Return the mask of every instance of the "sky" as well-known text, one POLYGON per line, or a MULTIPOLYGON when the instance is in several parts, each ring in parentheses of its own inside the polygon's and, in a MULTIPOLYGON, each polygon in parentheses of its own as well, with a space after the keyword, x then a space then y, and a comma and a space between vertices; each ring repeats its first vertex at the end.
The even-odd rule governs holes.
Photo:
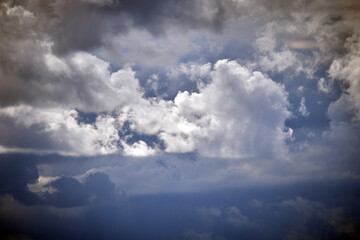
POLYGON ((356 0, 152 0, 0 0, 0 238, 5 240, 70 239, 163 239, 186 240, 276 239, 360 239, 360 2, 356 0))

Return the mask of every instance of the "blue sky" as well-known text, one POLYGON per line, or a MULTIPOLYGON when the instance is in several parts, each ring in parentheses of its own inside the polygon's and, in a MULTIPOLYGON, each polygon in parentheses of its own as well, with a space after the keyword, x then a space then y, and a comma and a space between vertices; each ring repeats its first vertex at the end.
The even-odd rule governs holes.
POLYGON ((357 1, 314 0, 304 1, 225 0, 167 1, 124 0, 28 1, 5 0, 0 2, 0 122, 0 237, 4 239, 317 239, 360 239, 359 197, 360 95, 360 37, 359 33, 360 5, 357 1))

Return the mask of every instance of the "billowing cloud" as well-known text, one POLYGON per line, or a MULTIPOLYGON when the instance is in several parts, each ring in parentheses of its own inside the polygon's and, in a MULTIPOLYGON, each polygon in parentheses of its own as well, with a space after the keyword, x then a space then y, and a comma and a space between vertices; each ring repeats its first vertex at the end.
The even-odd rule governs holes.
MULTIPOLYGON (((315 96, 306 94, 294 100, 294 89, 305 84, 308 90, 313 80, 322 92, 332 94, 331 84, 325 84, 326 76, 317 76, 317 68, 325 64, 331 64, 329 71, 332 83, 341 78, 349 85, 340 86, 340 91, 349 96, 347 103, 357 112, 356 77, 357 36, 354 31, 358 14, 348 8, 350 3, 356 10, 359 5, 351 1, 344 3, 316 1, 287 3, 279 0, 271 4, 261 1, 226 1, 164 2, 159 0, 150 4, 142 1, 98 1, 50 2, 36 1, 28 2, 6 1, 1 6, 2 27, 6 33, 1 39, 2 46, 0 111, 3 134, 1 140, 1 151, 56 153, 67 155, 83 155, 116 154, 141 157, 166 153, 184 153, 195 152, 202 157, 229 158, 294 159, 289 153, 289 144, 301 130, 291 129, 288 124, 298 112, 307 118, 295 121, 312 121, 317 115, 313 114, 315 96), (159 89, 174 86, 173 97, 157 94, 159 89), (240 55, 240 43, 247 47, 249 41, 253 44, 248 54, 240 55), (193 83, 192 87, 179 87, 183 78, 193 83), (218 60, 222 53, 232 59, 242 56, 235 60, 218 60), (89 121, 82 120, 85 114, 94 114, 93 119, 89 121), (248 24, 252 17, 256 17, 258 24, 248 24), (151 97, 146 94, 150 85, 154 93, 151 97), (199 46, 207 42, 208 52, 199 46), (239 53, 228 54, 233 46, 239 53), (293 79, 302 77, 306 78, 298 83, 293 79), (179 81, 179 85, 171 85, 171 81, 179 81), (144 79, 144 71, 151 74, 144 79), (275 74, 288 74, 283 78, 275 74), (147 85, 148 78, 154 82, 147 85), (222 42, 225 46, 215 47, 222 42), (176 14, 168 15, 169 10, 176 14), (127 61, 135 63, 130 66, 127 61)), ((336 131, 336 120, 331 118, 335 114, 328 114, 328 122, 320 123, 323 136, 336 131)), ((307 146, 307 142, 295 142, 292 149, 300 149, 307 146)), ((324 114, 333 98, 322 105, 324 114)), ((305 136, 313 136, 315 131, 311 129, 305 136)), ((304 123, 296 122, 295 127, 304 123)), ((325 141, 322 137, 315 141, 325 141)))
MULTIPOLYGON (((34 108, 30 106, 23 105, 1 108, 1 116, 16 119, 16 123, 28 128, 38 126, 37 133, 47 134, 55 145, 63 146, 58 148, 59 152, 68 150, 87 155, 102 153, 108 154, 117 152, 119 137, 116 130, 128 121, 132 123, 132 130, 151 135, 157 135, 165 144, 165 152, 185 152, 198 151, 201 155, 217 157, 276 156, 286 152, 284 144, 289 132, 283 124, 290 115, 287 109, 287 94, 282 86, 274 82, 259 72, 251 72, 234 61, 230 62, 225 60, 217 62, 214 66, 214 70, 210 70, 209 65, 205 65, 204 71, 210 76, 210 83, 199 88, 199 93, 180 92, 173 101, 144 99, 134 73, 129 66, 110 74, 107 63, 93 56, 85 54, 77 54, 70 59, 75 69, 86 76, 78 75, 76 79, 86 79, 87 83, 82 88, 79 82, 69 84, 74 85, 74 91, 66 91, 68 95, 63 105, 71 109, 51 108, 34 108), (116 110, 120 116, 114 118, 110 115, 99 115, 94 124, 84 124, 78 123, 78 113, 74 108, 85 111, 93 110, 97 111, 116 110), (164 117, 159 119, 159 114, 164 117), (94 81, 93 85, 88 81, 94 81)), ((47 65, 56 74, 74 74, 74 71, 68 70, 69 66, 52 56, 48 56, 47 65), (55 69, 54 64, 63 67, 55 69)), ((155 151, 146 146, 145 142, 141 141, 132 146, 133 150, 126 143, 124 147, 125 154, 143 156, 155 151)), ((59 83, 59 88, 66 87, 67 83, 59 83)), ((74 78, 70 77, 65 79, 69 81, 74 78)))
POLYGON ((208 73, 211 77, 211 83, 200 88, 198 93, 181 92, 175 98, 173 102, 165 102, 155 103, 148 107, 148 110, 142 111, 134 110, 131 116, 134 122, 134 129, 149 134, 157 134, 165 142, 166 152, 184 152, 197 151, 202 155, 216 157, 274 156, 285 152, 284 145, 288 132, 284 125, 284 121, 291 115, 287 110, 287 95, 282 86, 277 84, 259 72, 252 72, 233 61, 222 60, 216 63, 213 70, 208 73), (163 119, 157 120, 159 115, 163 115, 163 119))
POLYGON ((116 120, 109 116, 98 116, 94 124, 78 123, 78 112, 74 110, 70 110, 55 108, 39 109, 24 105, 14 107, 1 108, 1 114, 4 123, 13 128, 31 128, 30 134, 39 139, 38 141, 44 142, 43 148, 36 147, 29 142, 21 142, 16 139, 22 138, 23 134, 21 131, 9 131, 4 129, 2 143, 5 152, 9 151, 13 148, 23 152, 55 152, 62 153, 66 155, 81 154, 85 155, 102 154, 109 154, 117 152, 118 148, 118 143, 119 137, 113 123, 116 120), (6 122, 9 118, 16 123, 6 122))

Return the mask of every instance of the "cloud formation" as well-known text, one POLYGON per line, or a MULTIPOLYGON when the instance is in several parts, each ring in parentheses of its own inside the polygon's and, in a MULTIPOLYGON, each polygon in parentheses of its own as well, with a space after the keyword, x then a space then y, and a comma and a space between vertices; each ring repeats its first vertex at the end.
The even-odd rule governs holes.
MULTIPOLYGON (((340 129, 335 116, 343 114, 334 112, 337 101, 345 102, 356 117, 348 116, 341 121, 350 123, 342 128, 343 136, 351 129, 357 129, 351 122, 358 117, 356 71, 357 50, 356 19, 357 4, 351 1, 345 3, 316 1, 287 3, 279 0, 271 4, 263 1, 209 1, 164 2, 159 0, 150 4, 142 1, 76 1, 72 2, 6 1, 1 6, 2 27, 6 34, 1 38, 2 46, 0 111, 2 135, 0 140, 2 152, 20 152, 57 153, 65 155, 88 155, 115 154, 138 157, 160 155, 166 153, 197 153, 200 157, 227 158, 285 159, 293 161, 298 150, 306 148, 315 152, 314 146, 326 146, 329 133, 332 137, 340 129), (316 100, 328 122, 320 122, 321 130, 300 128, 304 121, 315 121, 316 100), (239 49, 232 32, 241 33, 240 43, 249 48, 250 53, 233 60, 230 48, 239 49), (313 81, 318 86, 325 100, 313 93, 309 94, 313 81), (329 67, 328 76, 318 73, 324 64, 329 67), (301 97, 292 89, 303 87, 301 97), (257 18, 258 24, 248 24, 252 17, 257 18), (200 47, 204 42, 209 50, 205 51, 200 47), (254 38, 249 42, 244 33, 254 38), (225 46, 221 48, 213 47, 221 43, 225 46), (220 55, 230 59, 219 60, 220 55), (296 84, 296 78, 305 78, 296 84), (172 97, 165 91, 172 91, 172 97), (91 119, 85 120, 90 113, 91 119)), ((312 157, 302 156, 306 160, 312 157)))
POLYGON ((116 236, 126 239, 235 239, 243 238, 256 239, 348 239, 359 238, 358 198, 360 127, 360 72, 358 66, 360 62, 360 3, 355 0, 256 1, 244 0, 154 0, 63 0, 4 0, 0 5, 0 239, 112 239, 116 236))

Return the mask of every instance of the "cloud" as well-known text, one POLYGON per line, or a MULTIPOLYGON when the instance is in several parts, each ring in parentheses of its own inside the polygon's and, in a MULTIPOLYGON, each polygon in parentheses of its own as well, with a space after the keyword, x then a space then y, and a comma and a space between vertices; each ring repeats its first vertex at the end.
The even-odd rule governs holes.
POLYGON ((141 141, 136 142, 131 145, 129 145, 124 142, 122 143, 124 147, 124 155, 127 156, 141 157, 154 155, 156 152, 156 150, 148 146, 144 141, 140 140, 141 141))
MULTIPOLYGON (((65 106, 70 108, 74 108, 89 112, 95 112, 112 111, 116 106, 126 104, 133 99, 136 99, 135 95, 139 94, 137 90, 139 86, 130 65, 126 65, 117 72, 110 72, 109 68, 110 64, 89 53, 81 52, 76 52, 60 57, 53 53, 54 42, 42 38, 30 29, 21 30, 22 25, 18 23, 24 18, 32 18, 32 13, 19 6, 11 8, 6 5, 5 10, 8 9, 2 16, 4 18, 10 18, 10 20, 4 20, 4 27, 8 33, 5 38, 0 39, 3 43, 0 50, 3 56, 0 68, 0 73, 1 79, 0 83, 1 89, 0 105, 5 106, 25 103, 38 106, 65 106), (15 16, 13 12, 18 12, 15 16)), ((24 19, 24 25, 35 25, 35 23, 24 19)))
POLYGON ((27 187, 31 192, 36 193, 47 192, 52 193, 56 191, 57 190, 50 186, 50 183, 60 178, 61 177, 51 177, 39 176, 35 183, 28 183, 27 187))
POLYGON ((52 192, 45 191, 47 192, 39 195, 43 198, 44 203, 47 204, 53 205, 57 207, 64 208, 80 206, 85 206, 89 204, 97 204, 106 202, 107 203, 116 201, 118 196, 115 190, 115 186, 109 179, 108 175, 99 172, 89 174, 81 183, 77 179, 70 177, 62 177, 48 183, 48 187, 49 186, 55 190, 52 192))
POLYGON ((309 116, 309 113, 305 104, 305 98, 303 97, 301 97, 300 105, 299 110, 299 112, 301 115, 307 117, 305 116, 309 116))
POLYGON ((35 159, 26 155, 14 155, 1 156, 0 162, 1 168, 0 190, 1 198, 5 196, 9 196, 15 199, 25 205, 49 205, 63 208, 74 207, 115 202, 119 200, 120 195, 115 188, 115 185, 109 180, 109 176, 101 172, 96 172, 90 173, 80 181, 72 177, 63 176, 61 177, 52 177, 40 176, 35 159))
POLYGON ((198 93, 179 92, 173 101, 161 101, 143 105, 129 113, 134 124, 133 129, 148 134, 159 134, 159 138, 164 141, 167 152, 185 152, 198 151, 202 156, 237 157, 266 155, 274 156, 285 151, 283 145, 287 137, 284 122, 290 115, 287 109, 287 94, 281 85, 277 84, 259 72, 251 72, 234 61, 221 60, 214 65, 214 69, 208 73, 211 77, 210 83, 201 87, 198 93), (157 119, 159 115, 165 116, 161 119, 157 119))
POLYGON ((345 47, 348 52, 347 54, 333 61, 329 69, 329 74, 332 78, 339 79, 348 85, 344 91, 348 96, 349 102, 354 108, 357 120, 360 120, 360 96, 359 92, 360 88, 360 82, 359 80, 360 72, 357 67, 360 62, 360 36, 358 33, 353 33, 355 34, 350 37, 346 39, 345 47))
POLYGON ((340 207, 336 208, 332 208, 318 202, 308 200, 301 197, 296 197, 295 199, 291 199, 283 201, 282 205, 285 207, 290 207, 296 210, 296 211, 300 216, 298 223, 294 226, 293 226, 291 231, 289 231, 287 238, 294 239, 308 238, 315 234, 319 235, 323 235, 323 237, 331 236, 334 234, 332 231, 336 232, 337 235, 347 235, 355 237, 357 234, 354 230, 351 223, 344 219, 344 209, 340 207), (316 225, 312 227, 312 229, 307 226, 312 222, 316 225))
POLYGON ((27 184, 35 182, 38 177, 38 172, 35 164, 33 160, 29 159, 19 158, 16 155, 12 157, 0 157, 0 194, 10 194, 21 202, 25 204, 33 204, 39 201, 38 197, 34 194, 27 188, 27 184))
POLYGON ((191 230, 184 232, 184 239, 193 240, 223 240, 223 238, 219 236, 214 236, 214 234, 206 232, 202 233, 196 232, 192 230, 191 230))
POLYGON ((54 1, 34 0, 4 0, 0 5, 0 192, 0 238, 67 239, 113 239, 119 237, 126 239, 251 239, 358 238, 357 186, 337 181, 344 180, 358 182, 360 166, 358 161, 360 140, 359 121, 360 115, 359 26, 359 1, 313 0, 304 1, 224 0, 153 0, 74 0, 54 1), (320 181, 332 186, 313 188, 320 181), (119 198, 123 190, 129 197, 119 198))
POLYGON ((225 209, 226 218, 226 221, 233 225, 237 227, 241 227, 245 226, 249 224, 249 221, 247 217, 243 215, 239 209, 235 206, 231 206, 225 209))
POLYGON ((126 33, 130 27, 135 27, 146 30, 155 35, 159 35, 172 25, 183 26, 187 28, 206 28, 216 30, 221 29, 225 21, 232 17, 234 5, 231 1, 221 2, 213 0, 211 1, 168 1, 158 0, 151 3, 143 0, 132 1, 102 0, 51 1, 53 2, 35 0, 37 1, 25 1, 21 2, 8 0, 1 6, 25 9, 36 17, 36 26, 32 24, 35 33, 41 35, 45 32, 47 36, 55 43, 54 48, 54 52, 62 54, 80 50, 85 51, 95 49, 101 45, 105 37, 111 32, 120 33, 126 33))
MULTIPOLYGON (((0 114, 5 118, 14 119, 16 124, 28 129, 32 128, 35 135, 42 136, 49 139, 53 147, 45 150, 54 151, 66 154, 83 154, 88 155, 120 152, 119 141, 122 142, 124 155, 140 156, 156 154, 155 148, 151 148, 142 140, 130 145, 120 139, 117 132, 128 120, 131 124, 131 130, 146 134, 158 136, 164 143, 166 152, 186 152, 197 151, 204 156, 236 157, 251 156, 272 156, 281 155, 286 151, 284 145, 287 135, 284 122, 290 115, 287 109, 287 95, 283 87, 258 72, 251 72, 234 61, 219 60, 211 71, 209 63, 200 67, 210 79, 210 83, 199 87, 199 93, 179 92, 174 100, 144 99, 134 72, 128 65, 116 72, 110 73, 108 64, 92 55, 79 52, 66 60, 49 55, 47 59, 48 68, 56 74, 70 75, 61 82, 40 86, 38 90, 47 91, 48 99, 45 107, 36 107, 23 105, 0 108, 0 114), (117 117, 106 114, 99 114, 94 124, 78 123, 79 113, 73 108, 85 111, 117 111, 117 117), (64 93, 67 97, 56 103, 62 107, 54 107, 55 101, 53 92, 64 93), (75 76, 78 82, 72 82, 75 76)), ((9 132, 7 138, 20 138, 15 133, 9 132)), ((192 72, 188 72, 190 78, 198 78, 192 72)), ((8 145, 2 144, 10 149, 15 146, 8 145)))
POLYGON ((300 70, 301 66, 296 53, 288 49, 284 48, 277 50, 277 43, 275 33, 276 23, 270 23, 266 25, 266 29, 256 40, 255 45, 258 50, 257 53, 258 54, 257 58, 256 65, 258 65, 264 69, 269 71, 281 72, 289 68, 293 69, 297 72, 300 70))
POLYGON ((35 108, 24 105, 13 107, 8 107, 0 109, 0 117, 13 119, 14 123, 5 123, 13 128, 21 130, 21 128, 30 129, 30 135, 35 136, 41 142, 48 143, 41 147, 31 145, 31 142, 26 142, 21 143, 16 140, 22 138, 24 133, 21 131, 5 131, 2 140, 2 144, 5 149, 17 148, 21 151, 50 152, 58 152, 67 155, 76 155, 81 154, 85 155, 104 154, 110 154, 118 151, 118 143, 119 137, 116 129, 114 125, 115 120, 109 115, 101 115, 97 117, 94 124, 78 123, 78 112, 74 110, 70 110, 58 108, 35 108), (13 142, 9 141, 9 139, 13 139, 13 142))
MULTIPOLYGON (((359 187, 358 181, 323 181, 283 184, 275 186, 236 188, 191 193, 155 194, 143 194, 119 198, 117 188, 107 174, 92 170, 81 176, 63 176, 47 182, 56 191, 32 193, 40 199, 35 202, 21 200, 16 192, 21 192, 28 183, 34 183, 37 176, 21 178, 31 169, 27 167, 34 164, 30 156, 13 156, 2 162, 2 169, 13 173, 12 168, 16 167, 20 175, 14 175, 14 179, 22 179, 19 185, 11 184, 12 191, 2 191, 0 198, 0 221, 1 237, 22 234, 30 238, 46 239, 50 237, 54 239, 78 239, 79 235, 91 239, 105 234, 105 239, 112 239, 116 236, 140 238, 153 237, 157 239, 188 238, 187 232, 194 232, 188 237, 211 237, 215 239, 236 239, 240 236, 247 236, 259 239, 275 239, 288 237, 299 238, 316 236, 320 239, 358 237, 358 206, 356 198, 359 187), (262 204, 254 205, 254 199, 262 204), (30 163, 26 167, 25 162, 30 163)), ((55 162, 47 156, 42 158, 36 157, 37 166, 44 164, 55 164, 58 171, 62 171, 60 165, 61 159, 55 162)), ((66 164, 80 167, 89 164, 78 157, 71 160, 64 159, 66 164)), ((102 159, 94 158, 94 164, 102 159)), ((143 175, 145 171, 140 171, 138 175, 143 175)), ((10 175, 2 174, 8 178, 12 179, 10 175)), ((115 162, 122 165, 117 158, 115 162)), ((39 172, 45 170, 40 167, 39 172)), ((36 173, 36 169, 29 172, 36 173)), ((127 171, 120 171, 121 175, 127 171)), ((3 181, 4 186, 9 184, 3 181)), ((238 176, 235 181, 240 181, 238 176)))
POLYGON ((320 78, 318 82, 318 89, 322 92, 326 93, 327 94, 331 92, 331 82, 325 82, 327 81, 323 78, 320 78))
POLYGON ((197 209, 197 212, 201 218, 203 222, 207 225, 211 225, 218 224, 219 221, 223 223, 225 222, 225 223, 229 224, 238 228, 246 227, 250 227, 250 223, 247 217, 243 215, 239 209, 235 206, 229 206, 225 208, 207 207, 202 207, 197 209))
POLYGON ((104 43, 98 51, 100 56, 110 61, 121 65, 129 62, 136 63, 137 66, 153 68, 164 68, 176 65, 181 58, 187 53, 192 53, 194 54, 202 50, 202 43, 197 39, 201 38, 201 33, 194 31, 186 31, 179 29, 171 29, 158 36, 153 35, 145 29, 138 29, 134 28, 126 33, 121 33, 117 35, 110 35, 106 37, 104 43))
POLYGON ((296 40, 292 41, 285 41, 285 45, 286 45, 293 49, 306 50, 317 49, 318 47, 316 41, 312 40, 296 40))

